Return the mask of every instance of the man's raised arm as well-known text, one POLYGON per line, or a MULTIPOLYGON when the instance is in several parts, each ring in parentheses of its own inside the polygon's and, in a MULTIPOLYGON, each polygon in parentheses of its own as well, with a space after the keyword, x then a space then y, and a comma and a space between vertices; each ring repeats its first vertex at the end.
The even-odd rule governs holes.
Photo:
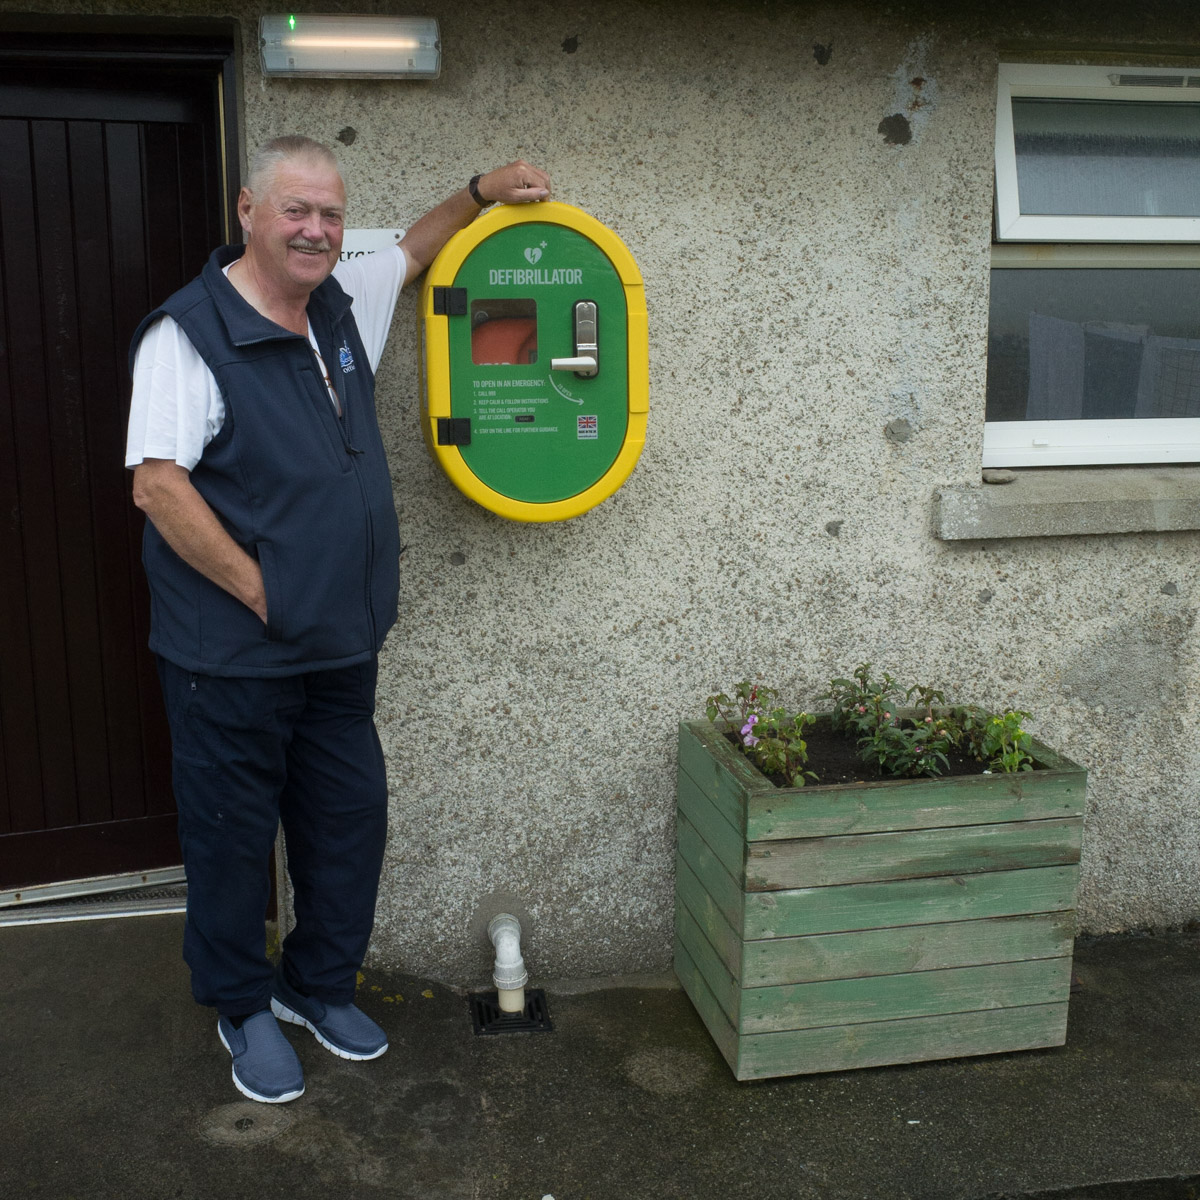
MULTIPOLYGON (((428 267, 452 235, 469 224, 481 210, 481 205, 465 186, 414 223, 400 244, 408 261, 405 283, 409 283, 428 267)), ((550 179, 545 172, 523 161, 519 160, 478 177, 477 190, 480 201, 486 204, 499 202, 513 204, 540 201, 549 197, 550 179)))

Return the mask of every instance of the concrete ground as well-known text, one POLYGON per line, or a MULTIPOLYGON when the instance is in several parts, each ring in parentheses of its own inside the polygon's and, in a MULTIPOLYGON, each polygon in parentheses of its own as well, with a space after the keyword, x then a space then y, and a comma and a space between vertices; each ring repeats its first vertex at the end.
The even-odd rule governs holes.
POLYGON ((306 1071, 307 1093, 289 1106, 245 1102, 231 1085, 229 1058, 217 1040, 213 1015, 191 1004, 179 951, 181 916, 0 928, 0 1198, 207 1200, 215 1198, 509 1200, 707 1197, 803 1200, 992 1200, 1020 1196, 1074 1200, 1183 1200, 1200 1194, 1200 933, 1116 937, 1079 942, 1068 1042, 1062 1049, 745 1084, 736 1083, 683 994, 666 979, 622 986, 546 988, 553 1033, 475 1037, 465 996, 411 977, 367 971, 359 1001, 392 1035, 391 1051, 373 1063, 337 1060, 300 1029, 288 1027, 306 1071))

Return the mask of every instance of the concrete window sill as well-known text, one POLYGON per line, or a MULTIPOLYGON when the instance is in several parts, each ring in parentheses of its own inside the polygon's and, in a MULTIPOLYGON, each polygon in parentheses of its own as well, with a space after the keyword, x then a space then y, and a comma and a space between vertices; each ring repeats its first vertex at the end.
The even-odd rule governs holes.
POLYGON ((958 540, 1190 530, 1200 529, 1200 467, 1151 467, 1031 468, 1017 470, 1015 482, 944 490, 935 497, 935 531, 942 540, 958 540))

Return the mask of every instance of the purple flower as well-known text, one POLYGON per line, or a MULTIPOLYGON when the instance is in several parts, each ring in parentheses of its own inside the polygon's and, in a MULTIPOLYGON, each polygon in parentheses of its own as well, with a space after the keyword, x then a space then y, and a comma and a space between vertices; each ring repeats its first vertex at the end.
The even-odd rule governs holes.
POLYGON ((759 739, 753 735, 753 729, 758 720, 756 715, 751 714, 748 718, 746 724, 742 727, 741 732, 743 736, 743 744, 747 747, 752 747, 758 743, 759 739))

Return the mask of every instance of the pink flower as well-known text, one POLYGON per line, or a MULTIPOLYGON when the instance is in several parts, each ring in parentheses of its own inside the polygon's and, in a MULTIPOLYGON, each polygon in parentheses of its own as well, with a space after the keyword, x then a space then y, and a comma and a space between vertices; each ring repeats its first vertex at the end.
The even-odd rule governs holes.
POLYGON ((748 718, 746 724, 742 727, 741 732, 743 736, 743 744, 747 747, 752 747, 758 743, 760 739, 754 736, 752 731, 759 718, 756 715, 751 714, 748 718))

